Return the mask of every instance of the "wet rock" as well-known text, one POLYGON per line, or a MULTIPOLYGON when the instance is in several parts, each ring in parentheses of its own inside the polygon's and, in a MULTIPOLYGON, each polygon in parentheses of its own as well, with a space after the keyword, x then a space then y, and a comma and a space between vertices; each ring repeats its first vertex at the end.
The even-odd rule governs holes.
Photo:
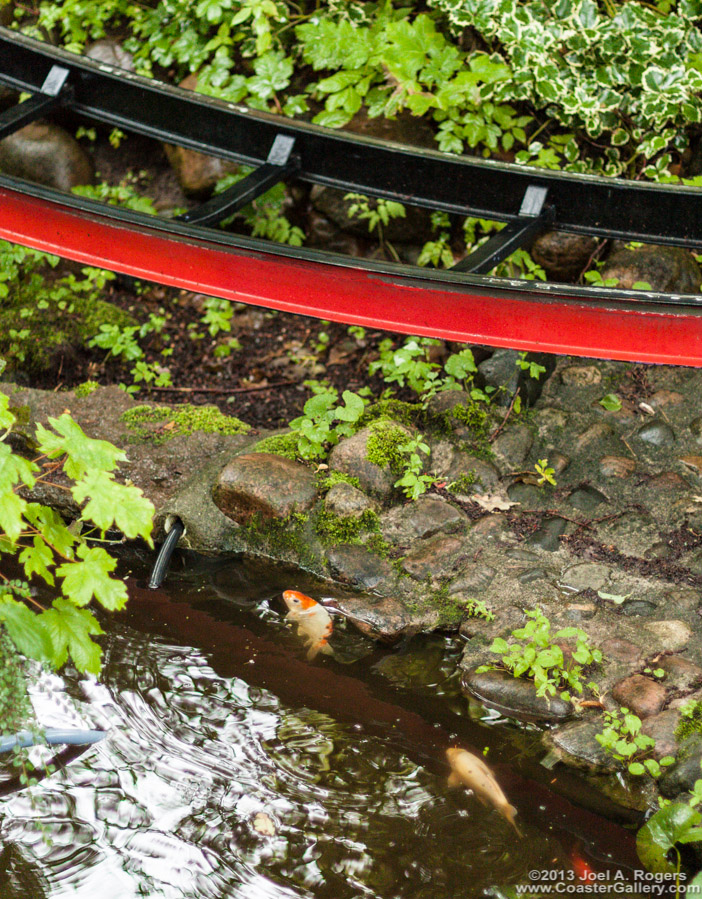
MULTIPOLYGON (((165 153, 183 191, 186 195, 195 198, 203 198, 209 196, 218 181, 226 175, 237 172, 240 168, 238 164, 232 161, 205 154, 186 148, 169 144, 163 144, 165 153)), ((180 87, 187 90, 195 90, 197 83, 197 73, 191 73, 180 83, 180 87)))
POLYGON ((439 621, 439 613, 431 608, 413 610, 411 614, 404 603, 393 597, 378 598, 370 596, 362 597, 344 597, 337 600, 338 607, 341 613, 365 635, 385 643, 395 643, 400 639, 425 629, 429 630, 436 626, 439 621))
POLYGON ((340 545, 332 548, 328 554, 328 560, 330 571, 333 577, 341 582, 360 587, 365 590, 374 590, 384 584, 392 583, 396 576, 394 570, 388 562, 361 546, 355 545, 340 545))
POLYGON ((0 171, 63 191, 69 192, 74 186, 92 184, 94 180, 94 170, 90 158, 79 144, 68 132, 56 125, 40 122, 34 122, 22 128, 0 142, 0 171))
POLYGON ((236 457, 223 468, 213 488, 213 500, 220 510, 230 518, 240 524, 247 524, 257 512, 266 519, 283 519, 295 512, 303 512, 311 508, 317 497, 315 478, 313 472, 305 466, 283 457, 268 453, 248 453, 236 457))
POLYGON ((602 589, 609 579, 611 573, 609 568, 599 563, 581 563, 570 566, 562 574, 560 580, 563 586, 578 591, 589 589, 596 591, 602 589))
POLYGON ((527 484, 519 481, 510 485, 507 489, 507 494, 510 500, 520 504, 526 509, 537 507, 541 506, 542 494, 540 488, 533 484, 527 484))
POLYGON ((124 69, 128 71, 134 71, 133 55, 125 50, 118 41, 107 38, 92 42, 85 50, 85 56, 96 62, 124 69))
POLYGON ((597 609, 596 605, 592 602, 586 602, 576 602, 567 604, 565 608, 566 616, 573 621, 586 621, 591 619, 596 615, 597 609))
POLYGON ((325 509, 340 517, 359 517, 366 511, 377 511, 379 504, 351 484, 341 482, 334 485, 328 492, 325 499, 325 509))
POLYGON ((658 474, 648 480, 647 485, 649 489, 665 492, 688 490, 689 486, 688 482, 680 475, 676 472, 672 471, 666 471, 658 474))
MULTIPOLYGON (((347 191, 315 185, 310 192, 310 200, 315 210, 323 215, 341 230, 360 238, 367 238, 371 236, 367 219, 362 217, 358 210, 351 214, 352 206, 358 206, 358 200, 346 199, 347 191)), ((422 243, 429 239, 431 232, 430 213, 428 209, 406 205, 404 217, 391 218, 382 229, 383 238, 390 242, 401 242, 422 243)), ((377 207, 377 200, 369 198, 368 203, 371 210, 377 207)))
POLYGON ((456 537, 438 535, 424 540, 418 541, 406 555, 401 563, 402 569, 414 579, 420 581, 431 579, 432 582, 455 574, 459 567, 468 558, 468 547, 465 541, 456 537))
POLYGON ((571 365, 561 370, 561 379, 563 383, 568 386, 579 387, 587 387, 599 385, 602 379, 602 374, 599 368, 593 365, 571 365))
POLYGON ((676 391, 662 389, 655 392, 647 401, 650 406, 656 410, 661 408, 678 405, 684 402, 684 395, 676 391))
POLYGON ((667 692, 663 685, 643 675, 635 674, 617 683, 612 690, 612 697, 623 706, 628 708, 641 718, 647 718, 661 711, 666 700, 667 692))
POLYGON ((698 443, 702 443, 702 417, 698 417, 690 422, 689 428, 698 443))
POLYGON ((655 746, 652 751, 654 757, 658 760, 667 756, 675 756, 678 750, 678 746, 675 736, 675 730, 680 719, 680 711, 669 709, 645 719, 642 726, 642 732, 655 740, 655 746))
POLYGON ((473 667, 463 674, 461 684, 464 692, 488 707, 496 709, 506 715, 520 720, 553 722, 562 721, 571 716, 573 709, 571 704, 557 697, 537 697, 536 688, 531 681, 513 677, 510 673, 497 669, 479 672, 473 667))
POLYGON ((689 469, 693 471, 698 475, 702 473, 702 456, 696 455, 688 455, 686 456, 680 457, 680 461, 689 469))
POLYGON ((496 569, 484 563, 476 562, 463 567, 460 574, 450 585, 450 590, 451 594, 470 593, 486 590, 490 585, 494 579, 497 573, 496 569))
POLYGON ((701 778, 702 746, 702 735, 694 734, 684 740, 678 749, 676 763, 665 770, 658 783, 661 794, 668 798, 674 798, 681 793, 692 790, 696 780, 701 778))
POLYGON ((509 525, 504 515, 497 513, 492 513, 474 522, 469 534, 471 543, 483 540, 491 541, 499 538, 509 530, 509 525))
POLYGON ((591 513, 601 504, 608 501, 606 496, 593 487, 586 486, 577 489, 570 494, 568 501, 573 507, 585 513, 591 513))
POLYGON ((546 407, 535 410, 534 418, 538 434, 542 438, 554 432, 561 432, 565 430, 569 423, 570 417, 568 413, 563 410, 551 407, 546 407))
POLYGON ((678 655, 666 655, 655 662, 655 667, 663 669, 666 673, 665 684, 673 687, 677 690, 686 691, 699 687, 702 683, 702 668, 691 661, 678 655))
POLYGON ((621 456, 605 456, 600 460, 599 467, 600 473, 605 477, 609 478, 614 477, 622 479, 628 478, 636 469, 636 462, 632 458, 621 456))
MULTIPOLYGON (((392 493, 394 484, 398 477, 387 468, 382 468, 367 459, 368 447, 368 441, 378 431, 377 426, 372 425, 359 431, 352 436, 343 440, 332 450, 329 460, 330 468, 337 470, 357 478, 362 489, 377 496, 382 499, 387 499, 392 493)), ((411 431, 403 425, 394 422, 386 424, 388 428, 397 428, 403 431, 409 439, 412 435, 411 431)))
POLYGON ((601 648, 604 657, 628 664, 632 667, 639 664, 643 661, 643 653, 640 647, 632 642, 621 638, 614 637, 602 643, 601 648))
POLYGON ((464 475, 473 476, 472 492, 489 492, 500 485, 500 473, 494 464, 486 460, 463 453, 459 453, 454 456, 447 477, 454 481, 464 475))
POLYGON ((651 601, 638 599, 626 600, 619 608, 619 613, 627 617, 641 616, 646 617, 650 616, 656 613, 657 609, 657 604, 651 601))
POLYGON ((646 443, 656 446, 665 446, 673 444, 676 438, 673 430, 667 423, 663 422, 654 421, 646 424, 638 430, 637 435, 639 439, 646 443))
POLYGON ((500 434, 492 444, 492 448, 498 462, 502 466, 504 471, 517 470, 525 461, 533 444, 533 435, 531 429, 524 425, 515 425, 500 434))
POLYGON ((702 279, 702 273, 690 252, 679 248, 650 245, 634 249, 620 249, 609 257, 601 273, 603 279, 614 278, 618 280, 618 287, 628 289, 638 282, 647 282, 654 291, 677 293, 698 293, 702 279))
POLYGON ((464 406, 469 402, 469 398, 466 392, 462 390, 445 390, 435 394, 427 401, 427 411, 429 415, 437 417, 442 416, 451 411, 458 406, 464 406))
POLYGON ((567 527, 567 520, 558 517, 554 517, 546 520, 539 528, 539 529, 530 536, 526 542, 528 546, 538 547, 544 550, 552 552, 558 550, 560 546, 560 536, 564 534, 567 527))
POLYGON ((644 623, 644 627, 655 639, 656 645, 652 646, 651 650, 668 650, 672 652, 680 651, 686 647, 692 635, 690 627, 684 622, 680 620, 671 619, 644 623))
POLYGON ((582 768, 592 773, 614 771, 617 767, 617 763, 610 754, 606 752, 596 739, 596 735, 602 732, 602 720, 594 719, 569 723, 545 733, 543 739, 545 744, 563 761, 570 766, 582 768))
POLYGON ((575 442, 576 452, 583 453, 597 449, 601 450, 605 446, 619 445, 619 440, 611 426, 602 420, 594 423, 578 436, 575 442))
POLYGON ((556 476, 558 476, 566 470, 570 464, 571 461, 569 456, 559 451, 549 452, 548 459, 549 465, 553 468, 556 476))
POLYGON ((304 245, 314 248, 321 248, 331 252, 335 252, 355 258, 361 258, 367 255, 372 245, 370 241, 345 232, 336 226, 330 219, 311 208, 307 216, 306 229, 307 238, 304 245))
POLYGON ((519 562, 534 563, 538 563, 540 559, 539 555, 522 547, 516 546, 508 549, 504 554, 506 558, 519 562))
POLYGON ((439 533, 453 533, 464 530, 467 523, 467 517, 455 507, 441 499, 430 497, 421 497, 414 502, 393 509, 381 518, 381 534, 389 542, 399 544, 408 544, 415 540, 431 537, 439 533))
POLYGON ((512 396, 518 387, 520 370, 517 366, 520 356, 517 351, 509 349, 498 349, 487 359, 478 364, 478 370, 487 385, 496 389, 501 387, 505 388, 504 398, 497 398, 502 400, 501 405, 508 405, 512 396))
POLYGON ((587 266, 597 246, 596 238, 559 231, 551 231, 539 236, 532 245, 530 252, 533 258, 547 273, 549 280, 570 282, 576 280, 587 266))
POLYGON ((517 574, 517 580, 523 584, 527 584, 542 580, 547 580, 550 574, 545 568, 529 568, 517 574))

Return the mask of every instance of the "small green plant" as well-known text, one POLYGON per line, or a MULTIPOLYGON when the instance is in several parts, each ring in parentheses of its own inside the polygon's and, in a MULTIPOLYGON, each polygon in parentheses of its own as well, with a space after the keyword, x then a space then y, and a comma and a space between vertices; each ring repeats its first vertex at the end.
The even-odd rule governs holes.
POLYGON ((380 373, 386 383, 410 388, 420 395, 425 394, 438 379, 439 365, 428 360, 428 348, 439 344, 434 339, 413 337, 406 340, 403 346, 396 349, 391 338, 383 339, 378 347, 379 358, 369 364, 369 375, 373 376, 376 372, 380 373))
MULTIPOLYGON (((551 634, 551 622, 538 607, 531 610, 524 610, 528 620, 525 626, 513 631, 509 642, 503 638, 496 638, 489 649, 500 656, 500 664, 516 677, 524 676, 534 681, 538 696, 554 696, 558 693, 564 700, 571 700, 571 691, 581 694, 584 688, 583 667, 602 662, 602 655, 600 651, 591 647, 588 635, 580 629, 571 626, 551 634), (574 640, 576 644, 575 650, 565 655, 560 643, 574 640)), ((488 670, 490 666, 481 666, 478 671, 488 670)))
POLYGON ((379 243, 388 249, 391 254, 397 259, 397 254, 392 247, 385 239, 384 230, 393 219, 406 217, 406 212, 404 207, 401 203, 381 198, 371 200, 367 196, 357 193, 347 193, 344 198, 347 201, 351 201, 348 211, 349 218, 357 217, 359 220, 367 222, 369 234, 376 232, 379 243))
POLYGON ((112 185, 102 182, 95 185, 79 185, 72 188, 72 192, 77 195, 151 215, 155 215, 157 211, 151 198, 141 195, 135 187, 139 180, 139 176, 132 176, 124 179, 119 185, 112 185))
POLYGON ((465 612, 470 617, 482 619, 489 622, 493 621, 495 617, 492 611, 490 611, 484 601, 475 599, 470 599, 465 606, 465 612))
POLYGON ((97 390, 100 386, 98 382, 89 380, 79 384, 74 390, 75 397, 82 398, 87 397, 97 390))
POLYGON ((681 716, 675 731, 675 737, 678 742, 681 742, 694 733, 702 733, 702 702, 694 700, 688 700, 680 709, 681 716))
MULTIPOLYGON (((673 876, 675 885, 675 899, 679 899, 680 893, 682 860, 679 846, 702 841, 702 814, 694 808, 702 799, 702 780, 697 780, 695 784, 693 794, 689 802, 671 802, 658 809, 638 831, 636 841, 637 855, 647 870, 655 874, 673 876)), ((690 895, 702 889, 702 874, 698 874, 685 882, 686 895, 690 895)))
POLYGON ((529 377, 538 380, 542 374, 546 373, 546 367, 526 358, 527 356, 527 352, 521 352, 515 364, 522 370, 527 372, 529 377))
POLYGON ((424 441, 423 437, 419 435, 398 446, 398 452, 402 454, 403 458, 402 464, 403 470, 401 477, 395 482, 394 486, 402 488, 403 492, 407 498, 414 500, 424 493, 438 479, 431 475, 422 473, 423 464, 420 453, 430 456, 430 448, 424 441))
POLYGON ((623 706, 619 711, 604 711, 604 730, 596 735, 596 739, 606 752, 619 762, 626 763, 630 774, 638 776, 648 773, 655 778, 660 776, 662 768, 675 762, 673 757, 665 757, 659 762, 652 758, 646 757, 655 746, 655 739, 641 732, 642 723, 640 718, 623 706))
POLYGON ((204 312, 202 318, 202 322, 206 326, 210 336, 215 337, 222 332, 231 333, 231 320, 233 316, 233 304, 229 301, 213 297, 205 297, 203 304, 204 312))
POLYGON ((616 412, 621 410, 622 406, 621 400, 619 398, 616 394, 607 394, 598 402, 602 407, 608 411, 616 412))
POLYGON ((298 444, 298 452, 301 458, 309 460, 325 458, 329 447, 336 445, 341 438, 353 434, 355 426, 363 414, 366 400, 349 390, 344 391, 342 395, 343 404, 338 404, 338 393, 335 389, 327 387, 307 400, 303 409, 303 414, 290 422, 290 426, 297 436, 298 444))
POLYGON ((535 473, 539 476, 537 482, 538 486, 543 486, 546 482, 556 487, 555 471, 552 467, 548 467, 548 459, 540 459, 535 464, 535 473))

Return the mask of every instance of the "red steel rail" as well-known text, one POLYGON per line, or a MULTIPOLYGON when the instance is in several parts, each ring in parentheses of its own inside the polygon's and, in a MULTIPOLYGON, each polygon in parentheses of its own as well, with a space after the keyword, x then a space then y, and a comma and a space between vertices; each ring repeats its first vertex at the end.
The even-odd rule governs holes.
POLYGON ((114 220, 96 204, 83 202, 83 207, 94 206, 96 211, 74 208, 69 197, 65 204, 0 185, 0 237, 83 263, 117 271, 135 277, 240 302, 337 321, 400 332, 495 346, 623 360, 702 366, 702 308, 686 306, 653 308, 636 304, 636 292, 613 291, 610 296, 593 303, 591 290, 583 298, 575 288, 546 285, 538 292, 520 283, 486 278, 480 286, 470 286, 456 276, 423 272, 416 277, 394 273, 387 267, 356 269, 351 261, 336 256, 333 262, 288 256, 275 250, 223 245, 216 240, 170 233, 148 224, 114 220))

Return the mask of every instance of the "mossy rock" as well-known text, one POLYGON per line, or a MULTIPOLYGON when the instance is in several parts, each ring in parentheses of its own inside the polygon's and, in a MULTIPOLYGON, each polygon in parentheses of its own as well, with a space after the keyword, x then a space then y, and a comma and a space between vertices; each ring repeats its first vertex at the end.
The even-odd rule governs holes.
POLYGON ((250 426, 234 417, 223 414, 216 406, 210 405, 196 406, 189 404, 170 406, 160 406, 144 404, 128 410, 122 414, 121 419, 128 427, 132 433, 132 442, 150 442, 159 445, 178 435, 188 436, 198 431, 206 433, 217 433, 235 435, 248 433, 250 426))
POLYGON ((70 294, 60 301, 43 299, 41 288, 35 282, 29 290, 17 289, 17 285, 11 285, 8 294, 0 300, 0 354, 8 363, 8 373, 20 373, 27 378, 53 370, 61 356, 70 356, 87 347, 88 341, 99 333, 101 325, 112 325, 122 328, 137 325, 132 316, 108 302, 90 295, 70 294))

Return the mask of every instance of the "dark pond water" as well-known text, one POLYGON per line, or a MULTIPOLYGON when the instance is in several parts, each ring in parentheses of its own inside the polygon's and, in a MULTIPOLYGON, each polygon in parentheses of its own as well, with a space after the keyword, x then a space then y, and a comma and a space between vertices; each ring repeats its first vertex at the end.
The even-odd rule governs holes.
POLYGON ((297 635, 285 622, 280 590, 295 587, 324 596, 324 591, 279 569, 264 570, 238 561, 207 563, 181 558, 160 591, 145 590, 141 574, 131 577, 129 611, 105 620, 105 664, 101 683, 45 674, 38 678, 33 697, 42 723, 106 728, 110 736, 28 791, 15 789, 0 799, 0 898, 111 897, 242 897, 260 899, 291 897, 409 899, 454 899, 503 894, 510 885, 527 882, 532 869, 571 871, 578 856, 597 871, 626 871, 634 864, 632 832, 583 808, 596 802, 590 790, 570 775, 557 775, 537 765, 542 753, 537 732, 502 726, 460 697, 454 671, 460 647, 441 636, 423 637, 395 650, 380 649, 338 620, 333 639, 336 657, 307 662, 297 635), (517 806, 522 840, 496 810, 483 807, 467 790, 448 788, 445 748, 458 744, 489 759, 510 801, 517 806))

